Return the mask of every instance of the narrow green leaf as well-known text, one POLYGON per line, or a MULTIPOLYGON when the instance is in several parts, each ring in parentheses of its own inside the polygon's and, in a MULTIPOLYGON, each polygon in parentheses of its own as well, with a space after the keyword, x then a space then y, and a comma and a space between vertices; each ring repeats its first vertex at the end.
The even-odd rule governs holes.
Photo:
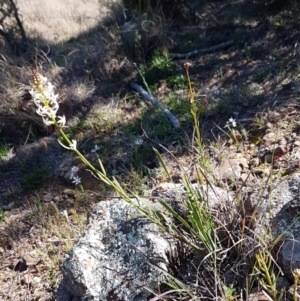
POLYGON ((173 183, 172 177, 171 177, 170 173, 169 173, 164 161, 157 149, 153 148, 153 149, 157 156, 159 161, 167 175, 172 183, 173 183))

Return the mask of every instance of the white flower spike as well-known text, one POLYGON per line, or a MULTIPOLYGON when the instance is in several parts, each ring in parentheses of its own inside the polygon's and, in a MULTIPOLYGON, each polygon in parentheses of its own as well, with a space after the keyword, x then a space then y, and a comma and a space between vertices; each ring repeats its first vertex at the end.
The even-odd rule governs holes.
MULTIPOLYGON (((34 103, 37 107, 36 111, 38 115, 42 116, 43 120, 46 125, 50 125, 55 123, 56 119, 56 114, 59 108, 59 105, 57 101, 58 95, 54 94, 53 85, 48 81, 46 77, 44 77, 36 71, 33 71, 32 74, 33 79, 30 83, 32 88, 30 92, 33 98, 34 103)), ((63 125, 64 127, 65 123, 65 117, 60 117, 61 119, 57 122, 63 125)))

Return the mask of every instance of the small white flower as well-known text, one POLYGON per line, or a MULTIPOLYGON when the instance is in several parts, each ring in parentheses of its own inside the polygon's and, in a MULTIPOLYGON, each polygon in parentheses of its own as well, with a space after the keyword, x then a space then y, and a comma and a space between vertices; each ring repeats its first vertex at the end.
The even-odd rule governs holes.
POLYGON ((61 216, 66 218, 67 220, 68 218, 68 214, 67 210, 62 210, 64 211, 60 211, 61 216))
POLYGON ((214 85, 212 88, 212 93, 215 95, 219 95, 220 93, 218 86, 214 85))
POLYGON ((72 180, 72 184, 73 182, 76 186, 77 185, 81 183, 81 178, 77 176, 73 176, 72 180))
POLYGON ((61 127, 65 127, 66 121, 66 120, 65 116, 58 116, 58 120, 57 123, 60 124, 61 127))
POLYGON ((52 114, 51 115, 52 111, 49 107, 43 106, 38 106, 38 109, 36 111, 37 114, 43 117, 49 117, 56 116, 52 114))
POLYGON ((98 149, 99 151, 101 147, 97 145, 95 145, 93 149, 92 148, 91 153, 94 153, 98 151, 98 149))
POLYGON ((70 149, 76 150, 77 148, 77 141, 76 140, 72 140, 72 142, 69 146, 70 149))
POLYGON ((34 103, 38 106, 42 99, 43 99, 43 95, 36 91, 37 90, 32 89, 29 91, 31 95, 33 98, 34 103))
POLYGON ((144 144, 143 143, 143 139, 139 138, 137 138, 136 140, 135 138, 134 144, 139 146, 140 145, 144 144))
POLYGON ((48 126, 54 124, 54 122, 48 118, 43 117, 43 120, 44 124, 48 126))
POLYGON ((228 127, 236 127, 236 120, 232 118, 230 118, 226 123, 225 128, 228 127))
POLYGON ((77 176, 77 172, 79 171, 79 168, 75 166, 72 166, 71 170, 70 179, 73 179, 76 174, 77 176))
POLYGON ((79 170, 80 169, 76 166, 72 166, 71 171, 73 173, 77 173, 79 170))
POLYGON ((231 118, 230 117, 229 122, 231 122, 232 126, 235 127, 236 127, 236 123, 235 119, 231 118))

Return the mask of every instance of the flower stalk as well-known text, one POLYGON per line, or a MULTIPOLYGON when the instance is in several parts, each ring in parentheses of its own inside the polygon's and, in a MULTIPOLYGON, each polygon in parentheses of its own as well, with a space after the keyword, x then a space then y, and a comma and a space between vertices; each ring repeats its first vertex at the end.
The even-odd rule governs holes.
POLYGON ((59 142, 63 147, 74 151, 87 166, 97 175, 101 178, 102 174, 85 158, 77 148, 77 141, 73 140, 71 141, 63 131, 63 127, 65 127, 66 121, 65 116, 57 116, 57 112, 59 108, 59 105, 57 99, 59 94, 54 94, 53 85, 44 77, 35 70, 32 73, 32 77, 34 79, 30 82, 31 88, 30 93, 37 108, 36 113, 43 117, 43 122, 47 125, 54 125, 60 135, 66 142, 68 146, 59 141, 59 142))
MULTIPOLYGON (((187 199, 184 203, 189 214, 187 220, 178 213, 166 202, 162 199, 158 198, 159 208, 155 205, 131 191, 124 185, 118 182, 114 177, 110 178, 107 175, 100 159, 98 169, 93 166, 78 149, 76 140, 70 140, 65 134, 63 128, 65 124, 65 118, 56 115, 58 108, 57 97, 59 96, 54 94, 52 85, 47 82, 47 79, 34 72, 33 77, 31 93, 37 106, 37 113, 40 113, 43 118, 45 124, 53 124, 61 136, 64 140, 64 144, 60 141, 58 141, 63 147, 75 152, 81 160, 93 174, 93 175, 106 184, 118 194, 124 201, 133 206, 160 228, 163 232, 167 233, 177 240, 185 243, 198 252, 206 251, 206 256, 216 271, 215 265, 217 258, 217 252, 222 250, 221 244, 216 232, 213 220, 208 211, 203 197, 200 191, 194 188, 185 174, 184 178, 184 182, 187 193, 187 199), (177 224, 173 223, 171 217, 183 226, 179 228, 177 224)), ((194 96, 191 95, 192 112, 196 128, 196 136, 201 163, 204 162, 203 150, 198 122, 199 117, 197 108, 194 102, 194 96)), ((71 167, 70 179, 76 184, 80 184, 80 180, 77 175, 78 167, 71 167)), ((142 137, 135 140, 136 149, 138 149, 143 142, 142 137)), ((161 157, 158 158, 164 167, 165 165, 161 157)), ((94 151, 100 149, 95 146, 94 151)), ((191 84, 190 91, 192 91, 191 84)))
POLYGON ((195 92, 192 86, 189 73, 189 67, 192 65, 188 62, 184 64, 184 65, 188 82, 189 93, 189 97, 191 106, 191 114, 193 121, 195 134, 195 138, 198 150, 199 158, 199 165, 205 169, 209 168, 208 167, 208 163, 205 160, 203 142, 202 144, 202 139, 200 131, 199 118, 200 120, 202 113, 203 115, 204 108, 206 101, 206 99, 205 94, 199 109, 197 106, 195 100, 195 92))

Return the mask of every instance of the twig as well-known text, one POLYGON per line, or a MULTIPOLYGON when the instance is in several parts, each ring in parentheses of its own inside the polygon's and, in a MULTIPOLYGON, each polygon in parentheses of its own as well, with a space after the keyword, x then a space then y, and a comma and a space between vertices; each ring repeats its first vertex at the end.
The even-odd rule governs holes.
POLYGON ((180 124, 178 120, 164 105, 160 103, 158 99, 157 99, 147 92, 140 86, 137 84, 133 82, 130 83, 130 84, 133 89, 137 91, 140 95, 153 104, 157 105, 165 114, 172 124, 175 129, 179 129, 180 128, 180 124))
POLYGON ((184 54, 179 54, 173 53, 170 54, 171 58, 186 58, 197 55, 198 54, 203 54, 225 48, 232 45, 233 44, 233 40, 229 40, 229 41, 213 46, 208 48, 200 49, 195 50, 184 54))

